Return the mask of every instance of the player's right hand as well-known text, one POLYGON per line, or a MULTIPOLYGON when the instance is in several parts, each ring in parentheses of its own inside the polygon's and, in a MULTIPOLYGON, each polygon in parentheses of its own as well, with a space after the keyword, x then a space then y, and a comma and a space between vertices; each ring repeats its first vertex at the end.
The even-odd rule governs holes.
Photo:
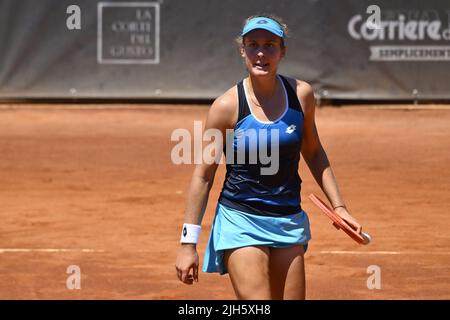
POLYGON ((198 274, 199 258, 194 244, 182 244, 177 256, 176 263, 175 268, 176 266, 177 275, 178 279, 184 283, 191 285, 194 281, 198 283, 198 274), (192 268, 192 273, 190 272, 192 268))

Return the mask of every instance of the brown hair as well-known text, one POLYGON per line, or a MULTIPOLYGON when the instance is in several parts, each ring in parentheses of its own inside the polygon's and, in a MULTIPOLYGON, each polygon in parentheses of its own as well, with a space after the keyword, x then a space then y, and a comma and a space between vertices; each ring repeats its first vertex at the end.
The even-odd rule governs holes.
MULTIPOLYGON (((263 17, 271 19, 275 21, 280 25, 283 30, 285 37, 289 35, 288 34, 289 30, 287 25, 283 20, 283 19, 273 14, 259 14, 257 15, 253 15, 248 17, 244 22, 243 27, 248 23, 251 19, 259 17, 263 17)), ((239 47, 243 47, 243 37, 240 35, 235 38, 235 41, 239 47)), ((285 39, 281 37, 281 48, 285 49, 285 39)))

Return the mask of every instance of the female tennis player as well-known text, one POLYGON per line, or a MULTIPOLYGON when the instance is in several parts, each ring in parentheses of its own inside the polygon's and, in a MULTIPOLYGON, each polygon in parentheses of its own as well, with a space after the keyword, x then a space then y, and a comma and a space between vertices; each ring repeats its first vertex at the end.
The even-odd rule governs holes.
MULTIPOLYGON (((222 133, 227 165, 227 171, 221 194, 218 201, 212 228, 204 257, 203 272, 229 273, 233 288, 238 299, 305 299, 305 284, 304 255, 311 237, 308 217, 301 207, 300 190, 302 181, 297 171, 301 154, 315 179, 338 214, 361 233, 361 226, 347 210, 325 151, 321 144, 315 124, 315 101, 312 87, 306 82, 282 76, 277 73, 278 65, 286 54, 285 39, 287 27, 278 17, 268 16, 251 16, 246 21, 240 37, 240 52, 248 71, 248 76, 215 100, 208 113, 205 130, 212 128, 219 129, 222 133), (262 158, 252 162, 251 153, 259 155, 262 148, 272 151, 270 164, 262 158), (229 128, 235 131, 231 139, 226 139, 229 128), (277 168, 276 172, 263 171, 271 166, 277 168)), ((202 221, 218 164, 198 164, 193 173, 181 236, 181 243, 176 262, 177 277, 184 283, 191 284, 198 281, 199 258, 196 249, 202 221)))

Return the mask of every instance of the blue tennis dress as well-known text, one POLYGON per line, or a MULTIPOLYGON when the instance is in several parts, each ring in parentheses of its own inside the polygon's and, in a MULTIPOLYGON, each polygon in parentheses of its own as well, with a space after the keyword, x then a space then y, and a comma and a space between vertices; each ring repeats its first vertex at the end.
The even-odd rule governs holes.
POLYGON ((244 79, 237 84, 239 103, 239 114, 232 139, 227 139, 227 144, 224 149, 227 172, 217 206, 213 223, 203 262, 203 272, 227 273, 223 257, 225 250, 242 247, 259 245, 280 248, 301 244, 306 248, 311 237, 309 220, 306 212, 302 211, 300 194, 302 181, 298 173, 303 129, 304 116, 296 93, 287 80, 279 74, 278 78, 284 89, 286 105, 281 116, 274 121, 264 122, 256 119, 248 102, 244 79))

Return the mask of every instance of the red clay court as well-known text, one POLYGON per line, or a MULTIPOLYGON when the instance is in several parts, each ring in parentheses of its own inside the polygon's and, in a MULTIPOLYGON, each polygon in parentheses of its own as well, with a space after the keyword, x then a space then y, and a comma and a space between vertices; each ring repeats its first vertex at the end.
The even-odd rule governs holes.
MULTIPOLYGON (((175 128, 193 129, 194 120, 204 121, 208 106, 112 105, 14 105, 2 104, 0 113, 0 299, 236 299, 228 277, 200 272, 200 282, 192 286, 182 284, 176 277, 175 262, 186 197, 193 165, 173 165, 169 154, 176 143, 169 139, 175 128), (66 289, 67 269, 71 264, 81 267, 81 290, 66 289)), ((313 237, 306 256, 307 299, 450 299, 450 219, 448 213, 450 198, 450 112, 449 106, 427 105, 419 109, 409 106, 379 108, 363 106, 318 108, 316 115, 318 130, 350 212, 354 214, 374 239, 369 246, 359 246, 341 231, 336 231, 327 218, 306 197, 313 192, 324 198, 302 159, 300 170, 302 180, 302 206, 309 214, 313 237), (367 268, 374 265, 381 269, 381 289, 369 290, 367 268)), ((221 164, 211 193, 198 248, 201 264, 225 170, 221 164)))

